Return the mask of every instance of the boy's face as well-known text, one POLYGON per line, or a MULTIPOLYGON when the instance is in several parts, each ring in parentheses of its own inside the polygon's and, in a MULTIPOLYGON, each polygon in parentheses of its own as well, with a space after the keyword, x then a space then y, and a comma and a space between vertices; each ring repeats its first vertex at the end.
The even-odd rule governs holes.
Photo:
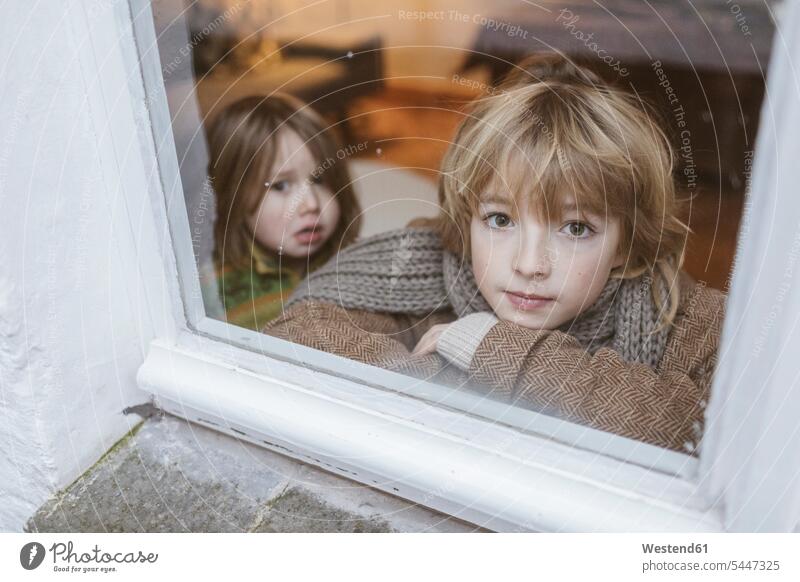
POLYGON ((272 179, 266 185, 262 185, 266 192, 254 213, 247 218, 247 223, 259 243, 268 249, 277 252, 281 248, 284 255, 294 258, 308 257, 320 249, 335 231, 340 217, 340 206, 328 187, 319 180, 321 168, 296 132, 290 129, 284 129, 279 134, 272 179))
POLYGON ((621 235, 619 220, 577 212, 574 198, 565 198, 563 216, 559 222, 543 222, 522 196, 518 205, 514 200, 486 195, 471 223, 471 244, 472 266, 480 291, 499 318, 525 327, 537 329, 554 329, 573 319, 595 302, 608 280, 612 268, 623 265, 623 259, 617 252, 621 235))

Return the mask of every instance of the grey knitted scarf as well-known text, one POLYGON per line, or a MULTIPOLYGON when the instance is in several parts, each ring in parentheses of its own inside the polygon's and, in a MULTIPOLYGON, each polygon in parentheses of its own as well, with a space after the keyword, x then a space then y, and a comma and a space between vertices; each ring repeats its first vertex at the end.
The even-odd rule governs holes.
MULTIPOLYGON (((311 300, 337 304, 345 308, 397 314, 425 315, 435 311, 452 309, 459 317, 491 309, 479 291, 470 265, 461 261, 452 253, 443 249, 438 234, 430 227, 410 227, 379 234, 362 240, 348 247, 302 281, 286 303, 287 308, 299 302, 311 300)), ((643 363, 655 368, 661 360, 666 346, 668 329, 657 330, 658 312, 651 293, 651 278, 644 275, 633 279, 609 279, 598 300, 575 319, 557 328, 575 337, 590 354, 602 347, 610 347, 619 353, 625 361, 643 363)))

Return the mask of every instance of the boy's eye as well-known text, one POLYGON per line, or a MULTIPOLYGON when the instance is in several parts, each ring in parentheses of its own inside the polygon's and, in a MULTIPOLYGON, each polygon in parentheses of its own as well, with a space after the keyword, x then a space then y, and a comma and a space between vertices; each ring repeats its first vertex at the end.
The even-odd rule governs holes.
POLYGON ((587 224, 577 221, 572 221, 574 222, 567 223, 562 230, 566 232, 570 236, 574 238, 587 238, 592 232, 591 228, 587 224))
POLYGON ((484 219, 491 228, 506 228, 512 224, 512 222, 509 216, 503 213, 489 213, 484 219))

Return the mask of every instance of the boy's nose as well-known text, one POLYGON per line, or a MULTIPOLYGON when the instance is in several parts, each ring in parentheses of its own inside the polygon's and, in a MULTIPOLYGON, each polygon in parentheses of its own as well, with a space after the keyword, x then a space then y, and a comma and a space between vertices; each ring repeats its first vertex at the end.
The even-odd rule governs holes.
POLYGON ((553 250, 551 247, 549 237, 542 235, 526 235, 520 240, 514 262, 513 267, 516 272, 525 277, 531 279, 543 279, 548 277, 551 273, 553 260, 553 250))

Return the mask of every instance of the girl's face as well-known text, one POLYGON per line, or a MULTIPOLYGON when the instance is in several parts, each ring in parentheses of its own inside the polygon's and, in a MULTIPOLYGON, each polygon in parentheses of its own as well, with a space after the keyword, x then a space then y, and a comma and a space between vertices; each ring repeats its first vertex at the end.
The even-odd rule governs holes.
POLYGON ((471 243, 472 265, 479 289, 498 317, 525 327, 537 329, 554 329, 572 320, 595 302, 608 280, 612 268, 623 265, 623 259, 617 252, 621 234, 619 220, 577 212, 574 198, 564 198, 563 219, 559 222, 542 222, 524 199, 518 205, 514 200, 488 195, 482 198, 478 215, 473 216, 471 224, 471 243))
POLYGON ((266 248, 292 258, 302 258, 312 255, 323 246, 335 231, 341 214, 340 206, 330 190, 320 179, 322 169, 296 132, 290 129, 284 129, 278 135, 278 143, 272 177, 264 187, 266 191, 257 209, 246 220, 257 241, 266 248))

